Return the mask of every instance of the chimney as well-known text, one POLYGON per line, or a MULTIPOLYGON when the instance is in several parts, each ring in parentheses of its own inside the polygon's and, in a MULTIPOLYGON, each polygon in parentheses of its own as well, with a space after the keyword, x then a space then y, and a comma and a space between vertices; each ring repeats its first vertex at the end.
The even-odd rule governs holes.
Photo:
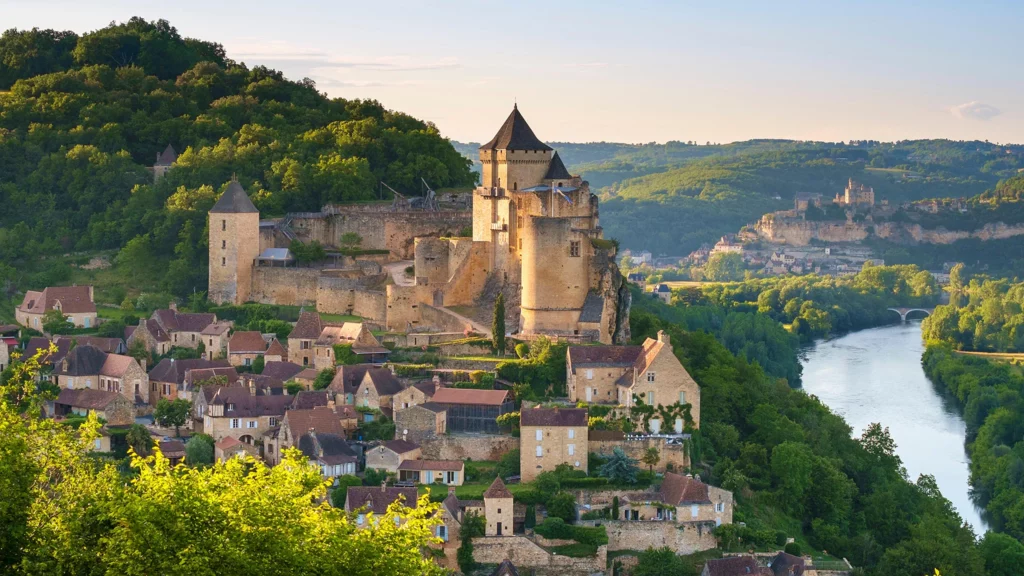
POLYGON ((384 491, 385 493, 387 484, 386 483, 386 479, 381 481, 381 489, 383 493, 384 491))
POLYGON ((389 364, 388 366, 390 371, 392 375, 396 375, 396 369, 394 364, 389 364))
POLYGON ((402 439, 403 441, 407 441, 407 431, 405 430, 403 430, 402 439))
POLYGON ((666 334, 663 330, 659 330, 657 334, 657 340, 667 346, 671 346, 670 340, 670 336, 666 334))
POLYGON ((88 288, 89 288, 89 295, 90 301, 94 301, 94 287, 90 285, 88 288))
POLYGON ((171 301, 168 306, 168 308, 172 311, 177 312, 177 306, 176 302, 172 301, 171 301))
POLYGON ((147 371, 147 359, 143 358, 139 360, 139 361, 142 371, 145 372, 147 371))
POLYGON ((456 491, 456 488, 453 486, 449 486, 448 489, 448 495, 454 495, 456 491))
POLYGON ((441 384, 441 379, 439 374, 434 374, 432 378, 432 383, 436 385, 436 386, 440 386, 441 384))

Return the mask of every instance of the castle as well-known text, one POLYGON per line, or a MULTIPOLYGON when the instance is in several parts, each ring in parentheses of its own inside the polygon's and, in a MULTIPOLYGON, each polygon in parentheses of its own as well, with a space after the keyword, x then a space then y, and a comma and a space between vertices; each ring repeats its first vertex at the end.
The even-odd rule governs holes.
POLYGON ((866 206, 870 207, 874 205, 875 199, 873 188, 865 185, 850 178, 842 196, 838 192, 834 200, 836 204, 847 206, 866 206))
POLYGON ((439 209, 433 200, 417 211, 397 202, 390 210, 377 205, 326 206, 320 213, 291 214, 278 221, 263 221, 241 185, 234 179, 210 212, 209 238, 210 246, 209 297, 212 302, 240 304, 246 302, 316 306, 320 312, 353 314, 394 331, 463 331, 466 319, 448 309, 452 306, 478 308, 482 325, 498 293, 507 295, 511 331, 527 338, 539 335, 554 335, 577 341, 621 343, 628 339, 629 293, 614 261, 615 243, 603 239, 598 217, 598 200, 585 180, 570 174, 556 152, 537 138, 516 106, 493 138, 479 149, 483 183, 472 192, 471 211, 439 209), (330 249, 349 231, 364 239, 363 247, 380 254, 336 258, 334 265, 315 268, 288 267, 287 247, 293 239, 319 241, 330 249), (411 256, 412 278, 398 273, 411 256), (460 230, 472 228, 472 236, 460 236, 460 230))

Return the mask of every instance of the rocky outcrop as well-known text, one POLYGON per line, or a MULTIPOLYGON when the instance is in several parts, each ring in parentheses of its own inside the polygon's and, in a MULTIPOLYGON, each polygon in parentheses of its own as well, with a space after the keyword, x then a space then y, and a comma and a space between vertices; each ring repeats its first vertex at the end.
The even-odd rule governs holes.
POLYGON ((860 242, 872 236, 901 244, 948 244, 970 238, 979 239, 983 241, 1005 239, 1024 234, 1024 224, 1009 225, 1001 222, 989 223, 978 229, 969 231, 961 230, 954 231, 943 228, 927 229, 916 223, 894 222, 810 221, 780 217, 770 214, 763 217, 756 226, 757 235, 766 242, 796 246, 806 246, 813 240, 822 242, 843 243, 860 242))

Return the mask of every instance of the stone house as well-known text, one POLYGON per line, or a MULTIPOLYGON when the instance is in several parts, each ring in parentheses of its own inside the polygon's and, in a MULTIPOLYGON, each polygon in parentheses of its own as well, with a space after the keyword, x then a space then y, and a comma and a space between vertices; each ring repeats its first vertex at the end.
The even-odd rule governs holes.
MULTIPOLYGON (((263 370, 261 374, 282 382, 286 382, 291 380, 303 370, 303 367, 287 361, 275 360, 271 360, 269 355, 265 355, 266 362, 263 370)), ((270 347, 273 348, 273 342, 270 347)))
POLYGON ((653 291, 653 295, 661 300, 665 303, 670 303, 672 294, 671 289, 667 284, 658 284, 653 291))
POLYGON ((370 368, 366 372, 355 391, 354 402, 356 406, 378 409, 390 416, 393 409, 392 397, 403 390, 402 385, 396 377, 390 370, 383 368, 370 368))
POLYGON ((701 576, 773 576, 773 572, 769 568, 760 566, 754 556, 746 555, 714 559, 709 559, 706 563, 701 573, 701 576))
POLYGON ((443 406, 432 402, 427 402, 412 407, 396 411, 395 416, 396 430, 413 442, 420 444, 429 439, 446 434, 446 421, 447 417, 446 410, 443 406))
POLYGON ((17 350, 18 340, 14 337, 0 337, 0 373, 11 364, 13 353, 17 350))
POLYGON ((184 461, 185 457, 185 450, 184 441, 177 439, 172 439, 165 441, 160 441, 158 444, 160 450, 163 456, 167 458, 172 466, 176 465, 184 461))
MULTIPOLYGON (((636 405, 638 401, 654 406, 690 405, 690 414, 695 428, 699 428, 700 416, 700 388, 675 356, 668 335, 659 330, 657 339, 647 339, 642 346, 613 347, 609 346, 570 347, 567 353, 567 382, 571 401, 581 400, 614 404, 628 408, 636 405), (614 377, 614 391, 611 385, 614 377)), ((667 423, 675 433, 682 433, 686 425, 681 417, 673 422, 667 423)), ((660 419, 652 418, 650 424, 651 432, 658 433, 663 424, 660 419)))
POLYGON ((359 365, 347 365, 338 366, 334 377, 327 389, 334 394, 337 404, 355 404, 355 400, 356 392, 367 372, 372 369, 378 369, 372 365, 363 364, 359 365))
POLYGON ((172 346, 170 337, 157 321, 150 319, 140 319, 138 326, 129 326, 125 327, 125 339, 129 349, 138 340, 145 342, 146 347, 152 355, 158 356, 167 354, 172 346))
POLYGON ((205 346, 205 357, 209 360, 215 360, 227 357, 227 346, 229 338, 229 333, 233 325, 231 321, 217 321, 204 328, 200 334, 205 346))
POLYGON ((372 521, 366 516, 370 514, 377 516, 384 515, 391 504, 397 502, 409 508, 416 508, 418 504, 417 488, 390 487, 383 485, 379 487, 371 486, 348 486, 345 503, 345 513, 350 514, 356 513, 356 522, 357 528, 366 528, 370 526, 372 521))
POLYGON ((349 447, 343 435, 328 433, 318 433, 314 429, 302 434, 298 439, 297 445, 301 452, 308 458, 309 462, 319 467, 324 478, 332 478, 344 475, 355 475, 358 469, 358 455, 349 447))
MULTIPOLYGON (((225 367, 194 368, 186 372, 184 379, 178 390, 177 397, 194 402, 196 388, 212 383, 216 386, 235 386, 240 385, 240 377, 234 367, 229 366, 225 367)), ((227 362, 222 359, 215 362, 227 362)))
POLYGON ((296 446, 299 438, 303 435, 313 432, 323 435, 332 435, 345 438, 350 431, 357 427, 356 413, 351 406, 335 406, 332 402, 325 406, 317 406, 310 409, 291 409, 287 410, 281 422, 279 430, 274 439, 265 441, 265 459, 272 465, 279 463, 281 451, 287 448, 296 446))
POLYGON ((410 385, 395 395, 392 400, 393 406, 396 413, 402 410, 429 402, 432 398, 434 393, 439 386, 435 383, 431 381, 425 381, 410 385))
POLYGON ((258 451, 256 447, 240 441, 235 437, 227 436, 215 443, 215 460, 218 462, 223 462, 233 457, 238 457, 249 456, 258 457, 258 451))
POLYGON ((808 569, 806 560, 802 557, 789 554, 785 552, 779 552, 776 556, 769 561, 769 567, 773 576, 803 576, 808 569))
POLYGON ((350 345, 353 353, 360 357, 361 363, 368 363, 381 362, 385 360, 390 351, 382 345, 363 323, 346 322, 340 325, 328 325, 323 328, 319 336, 313 345, 313 351, 314 365, 317 371, 336 366, 334 345, 350 345))
POLYGON ((520 441, 521 477, 524 482, 532 481, 542 472, 555 470, 558 465, 566 464, 575 470, 588 471, 588 413, 587 409, 565 408, 534 408, 521 409, 520 441))
POLYGON ((366 468, 370 469, 383 470, 387 472, 397 474, 399 467, 403 461, 419 459, 422 453, 419 445, 403 439, 404 440, 393 440, 383 443, 368 450, 366 454, 366 468))
POLYGON ((153 178, 154 184, 160 180, 172 166, 177 159, 178 155, 170 143, 169 143, 162 153, 157 153, 155 164, 150 169, 153 173, 153 178))
POLYGON ((72 345, 89 345, 95 347, 108 354, 127 354, 127 347, 124 341, 120 338, 109 338, 93 336, 56 336, 53 341, 61 348, 71 349, 72 345))
POLYGON ((514 411, 514 404, 508 392, 504 390, 461 389, 441 387, 435 393, 431 401, 446 408, 447 432, 478 432, 496 434, 500 433, 496 421, 497 416, 514 411))
POLYGON ((263 337, 261 333, 257 331, 236 331, 231 336, 228 342, 228 361, 233 366, 251 366, 257 357, 263 357, 268 347, 267 341, 263 337))
POLYGON ((507 489, 501 478, 497 477, 483 494, 484 500, 485 536, 512 536, 514 532, 514 502, 512 493, 507 489))
POLYGON ((97 312, 93 297, 94 293, 92 286, 68 286, 64 287, 48 287, 41 291, 26 291, 22 304, 15 309, 15 319, 21 325, 42 331, 43 314, 52 310, 59 310, 75 327, 84 328, 89 328, 97 326, 97 312))
POLYGON ((317 312, 301 311, 295 326, 288 337, 288 358, 293 362, 305 366, 314 366, 314 355, 313 346, 323 330, 324 324, 317 312))
POLYGON ((211 313, 179 313, 176 306, 173 302, 168 309, 154 311, 151 317, 170 336, 171 346, 195 349, 202 343, 206 347, 201 334, 205 329, 216 322, 216 315, 211 313))
POLYGON ((291 378, 296 382, 303 385, 306 390, 312 390, 316 379, 320 373, 313 368, 306 368, 291 378))
POLYGON ((230 368, 226 360, 213 361, 202 359, 185 359, 163 358, 149 373, 149 403, 154 406, 162 399, 175 400, 188 375, 191 370, 213 368, 230 368))
POLYGON ((464 478, 464 462, 456 460, 403 460, 398 467, 398 480, 424 484, 440 483, 452 486, 459 486, 463 484, 464 478))
POLYGON ((703 483, 699 478, 666 472, 659 490, 655 492, 648 492, 632 494, 624 498, 620 508, 623 520, 650 521, 669 521, 677 523, 712 523, 716 526, 733 523, 733 494, 729 491, 703 483))
POLYGON ((257 438, 261 438, 268 429, 278 426, 293 398, 288 396, 253 395, 250 390, 244 387, 227 387, 205 386, 194 402, 194 414, 199 416, 195 431, 211 435, 215 441, 231 436, 247 444, 254 444, 257 438))
POLYGON ((144 366, 132 357, 114 354, 107 354, 90 345, 82 345, 71 349, 59 364, 55 366, 53 374, 55 384, 60 388, 79 389, 94 389, 120 393, 132 403, 149 403, 149 380, 144 366))
POLYGON ((55 417, 65 417, 72 415, 87 416, 89 412, 96 412, 97 416, 105 420, 107 426, 127 426, 134 423, 135 416, 134 405, 130 402, 123 395, 113 392, 94 389, 76 389, 64 388, 54 402, 54 409, 53 413, 55 417))
POLYGON ((266 351, 264 357, 266 362, 287 362, 287 352, 283 345, 275 337, 271 342, 266 351))
POLYGON ((93 440, 93 443, 90 447, 88 451, 100 453, 112 453, 110 432, 107 429, 105 425, 98 430, 99 436, 93 440))

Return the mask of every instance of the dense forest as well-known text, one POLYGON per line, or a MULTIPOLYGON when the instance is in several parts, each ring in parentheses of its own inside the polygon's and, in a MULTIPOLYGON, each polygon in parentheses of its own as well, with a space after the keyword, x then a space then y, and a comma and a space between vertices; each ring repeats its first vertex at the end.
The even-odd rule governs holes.
POLYGON ((0 205, 0 283, 9 291, 68 280, 58 261, 39 264, 39 258, 75 251, 130 248, 124 259, 130 273, 147 278, 157 274, 165 290, 180 295, 206 288, 206 212, 234 174, 262 212, 276 216, 290 210, 318 210, 324 203, 375 199, 381 179, 400 191, 418 191, 421 177, 435 187, 470 185, 473 178, 468 163, 432 125, 369 101, 326 98, 310 80, 290 81, 274 70, 230 61, 219 44, 182 37, 169 23, 135 19, 81 35, 50 30, 9 30, 0 37, 0 205), (155 184, 148 168, 168 143, 181 153, 174 169, 155 184))
POLYGON ((1024 539, 1024 442, 1021 438, 1024 433, 1024 381, 1019 366, 955 353, 950 344, 933 344, 928 346, 923 359, 923 366, 929 378, 953 397, 961 409, 967 428, 967 449, 970 459, 972 494, 986 510, 987 518, 994 530, 1002 531, 1018 539, 1024 539))
POLYGON ((965 283, 962 276, 962 267, 957 267, 951 275, 950 290, 950 304, 937 307, 932 315, 924 320, 922 329, 924 338, 928 341, 946 343, 962 350, 997 352, 1024 352, 1024 282, 1016 282, 1005 279, 972 278, 965 283))
MULTIPOLYGON (((694 446, 704 464, 701 476, 734 492, 738 501, 734 520, 756 530, 799 530, 813 547, 847 558, 868 576, 921 576, 939 569, 944 576, 992 575, 1007 576, 1017 573, 1018 566, 1008 559, 1024 559, 1024 545, 1011 536, 989 532, 979 542, 939 491, 932 476, 922 476, 915 481, 908 479, 886 428, 872 424, 860 438, 851 438, 851 427, 816 399, 792 388, 776 374, 768 373, 757 364, 733 355, 717 337, 702 331, 686 331, 674 323, 675 309, 652 299, 631 316, 631 330, 637 342, 661 329, 669 332, 677 355, 702 388, 702 427, 694 446)), ((755 348, 767 338, 776 338, 778 333, 750 322, 744 336, 755 348)), ((728 529, 720 531, 719 537, 729 539, 728 529)))

